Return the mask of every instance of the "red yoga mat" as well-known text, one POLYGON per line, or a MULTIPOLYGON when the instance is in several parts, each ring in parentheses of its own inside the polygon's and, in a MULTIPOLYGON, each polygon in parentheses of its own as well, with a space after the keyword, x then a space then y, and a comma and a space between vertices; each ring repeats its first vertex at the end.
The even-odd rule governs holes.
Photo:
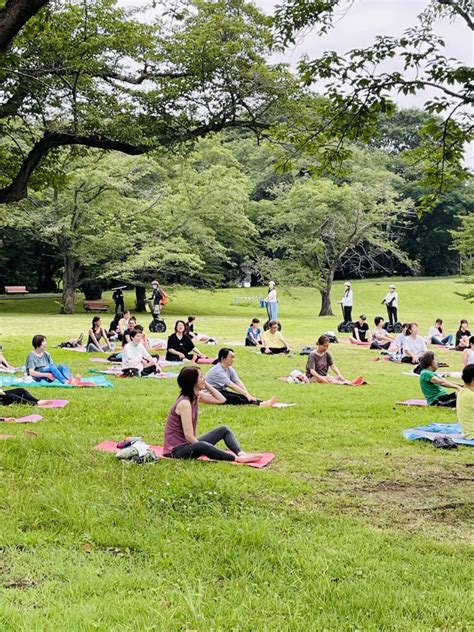
MULTIPOLYGON (((241 464, 230 461, 223 461, 226 463, 231 463, 237 465, 247 465, 251 467, 259 469, 264 467, 270 463, 274 459, 275 455, 269 452, 267 453, 263 453, 260 459, 254 462, 241 464)), ((96 450, 112 453, 117 453, 117 442, 115 441, 106 440, 95 446, 96 450)), ((148 446, 153 450, 158 457, 163 458, 163 450, 162 446, 154 445, 148 446)), ((210 461, 212 460, 202 455, 199 460, 206 461, 210 461)))

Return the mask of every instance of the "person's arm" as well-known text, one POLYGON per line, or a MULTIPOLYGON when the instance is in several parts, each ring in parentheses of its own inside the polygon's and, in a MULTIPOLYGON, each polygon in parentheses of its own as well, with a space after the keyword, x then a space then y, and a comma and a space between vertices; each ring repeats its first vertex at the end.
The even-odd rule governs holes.
POLYGON ((448 381, 438 376, 434 375, 430 378, 430 382, 444 387, 449 388, 460 390, 462 387, 461 385, 453 382, 448 381))
POLYGON ((177 356, 178 359, 181 360, 186 356, 181 352, 180 351, 175 349, 171 346, 170 347, 170 342, 172 342, 172 337, 171 335, 168 339, 167 349, 167 353, 169 353, 172 355, 177 356))
POLYGON ((279 335, 280 339, 288 350, 289 351, 291 351, 291 347, 290 346, 286 341, 284 337, 282 336, 281 331, 279 335))
POLYGON ((271 354, 271 352, 268 341, 267 336, 264 334, 262 337, 262 344, 264 347, 264 353, 269 354, 271 354))
MULTIPOLYGON (((106 345, 108 346, 110 345, 108 337, 106 331, 104 327, 101 328, 102 334, 103 335, 106 345)), ((99 348, 101 348, 100 346, 99 344, 99 348)))
POLYGON ((199 357, 205 357, 205 356, 194 344, 193 340, 188 336, 189 340, 191 341, 192 347, 190 351, 199 357))
POLYGON ((183 399, 176 407, 176 411, 180 416, 183 432, 186 439, 189 443, 196 443, 198 440, 194 433, 193 425, 192 420, 192 409, 191 404, 188 399, 183 399))
POLYGON ((226 383, 226 388, 230 388, 237 393, 242 395, 248 399, 250 401, 254 401, 257 399, 251 395, 250 394, 244 384, 239 380, 238 382, 230 381, 227 385, 226 383))
POLYGON ((332 370, 335 375, 342 379, 344 379, 339 370, 337 366, 333 363, 334 364, 331 364, 329 368, 332 370))
POLYGON ((208 392, 200 391, 199 396, 200 401, 204 403, 211 404, 224 404, 226 401, 226 399, 222 393, 212 386, 207 382, 205 382, 205 387, 208 392))
POLYGON ((354 338, 358 341, 360 342, 360 339, 358 327, 355 327, 353 331, 354 338))
POLYGON ((50 379, 52 381, 56 380, 52 373, 41 372, 31 368, 30 370, 29 368, 29 375, 32 377, 38 377, 50 379))
POLYGON ((469 361, 470 354, 469 351, 470 351, 467 347, 462 353, 462 366, 465 367, 468 365, 469 361))

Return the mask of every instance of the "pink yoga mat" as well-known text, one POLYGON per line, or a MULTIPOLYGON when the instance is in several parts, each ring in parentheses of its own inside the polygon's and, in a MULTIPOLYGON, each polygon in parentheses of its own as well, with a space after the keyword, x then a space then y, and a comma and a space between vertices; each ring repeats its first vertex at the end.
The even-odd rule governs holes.
POLYGON ((0 419, 0 421, 2 421, 6 423, 36 423, 44 418, 41 415, 37 414, 33 414, 31 415, 13 419, 0 419))
POLYGON ((61 399, 56 399, 54 400, 49 400, 49 404, 39 406, 39 407, 44 408, 50 409, 55 408, 62 408, 69 404, 69 400, 61 399))
POLYGON ((16 435, 4 434, 0 434, 0 440, 8 439, 10 438, 14 438, 15 436, 16 435))
MULTIPOLYGON (((272 453, 263 453, 260 460, 250 463, 243 464, 227 461, 224 463, 231 463, 235 465, 247 465, 259 469, 264 467, 272 461, 275 455, 272 453)), ((95 446, 96 450, 112 453, 117 453, 117 442, 107 440, 95 446)), ((163 458, 163 450, 162 446, 154 445, 148 446, 153 450, 158 457, 163 458)), ((198 459, 200 460, 205 461, 211 461, 207 457, 203 456, 198 459)))
POLYGON ((94 357, 89 359, 91 360, 89 361, 96 363, 109 364, 110 362, 108 359, 104 358, 98 358, 94 357))
POLYGON ((395 403, 399 405, 414 406, 428 406, 428 404, 426 400, 418 399, 410 399, 408 400, 402 401, 398 401, 395 403))

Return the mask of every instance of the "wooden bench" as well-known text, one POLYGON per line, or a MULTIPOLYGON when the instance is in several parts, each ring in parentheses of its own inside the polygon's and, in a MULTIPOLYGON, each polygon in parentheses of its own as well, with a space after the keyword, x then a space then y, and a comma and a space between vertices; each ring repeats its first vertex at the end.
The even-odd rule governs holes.
POLYGON ((5 286, 5 294, 27 294, 28 292, 26 286, 5 286))
POLYGON ((83 304, 85 312, 106 312, 110 309, 108 305, 102 301, 96 300, 84 300, 83 304))

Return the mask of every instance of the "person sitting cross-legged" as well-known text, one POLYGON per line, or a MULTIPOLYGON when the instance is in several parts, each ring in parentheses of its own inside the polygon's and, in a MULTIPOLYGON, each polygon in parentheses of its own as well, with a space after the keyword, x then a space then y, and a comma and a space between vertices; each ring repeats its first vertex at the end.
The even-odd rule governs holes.
POLYGON ((353 384, 357 381, 351 382, 342 376, 328 351, 329 347, 329 339, 327 335, 322 335, 318 338, 316 348, 311 351, 308 357, 306 368, 306 375, 310 382, 325 384, 353 384), (333 376, 327 375, 330 368, 335 375, 333 376))
POLYGON ((446 380, 436 373, 438 367, 438 363, 433 352, 427 350, 420 358, 419 363, 421 368, 420 379, 420 386, 424 396, 430 406, 440 406, 453 408, 456 407, 456 391, 460 389, 462 385, 452 382, 446 380), (449 393, 444 388, 455 389, 455 392, 449 393))
POLYGON ((262 342, 261 352, 269 355, 274 354, 279 354, 283 353, 287 354, 291 352, 291 348, 282 335, 278 328, 280 323, 276 320, 270 320, 268 324, 268 330, 264 332, 261 338, 262 342))
POLYGON ((251 395, 233 367, 235 356, 234 351, 229 348, 221 348, 218 353, 218 363, 210 369, 206 376, 206 382, 212 386, 222 394, 225 398, 223 404, 238 405, 244 405, 253 404, 262 407, 270 407, 278 401, 275 396, 268 400, 262 401, 251 395))
POLYGON ((457 419, 461 426, 464 438, 469 439, 474 439, 474 363, 465 366, 462 373, 462 379, 464 383, 464 387, 459 391, 456 404, 457 419))
POLYGON ((148 352, 143 344, 143 333, 134 329, 130 331, 130 342, 126 344, 122 351, 122 367, 124 375, 149 375, 161 372, 156 362, 148 352))
POLYGON ((164 447, 163 452, 165 457, 188 459, 196 459, 203 455, 214 460, 234 461, 238 463, 247 463, 256 461, 261 458, 261 454, 246 453, 241 448, 235 436, 228 426, 220 426, 200 436, 197 436, 198 410, 198 402, 213 403, 223 403, 224 396, 211 385, 206 382, 200 370, 195 367, 185 367, 179 373, 178 382, 181 392, 169 412, 164 432, 164 447), (215 444, 222 440, 230 452, 216 448, 215 444))

